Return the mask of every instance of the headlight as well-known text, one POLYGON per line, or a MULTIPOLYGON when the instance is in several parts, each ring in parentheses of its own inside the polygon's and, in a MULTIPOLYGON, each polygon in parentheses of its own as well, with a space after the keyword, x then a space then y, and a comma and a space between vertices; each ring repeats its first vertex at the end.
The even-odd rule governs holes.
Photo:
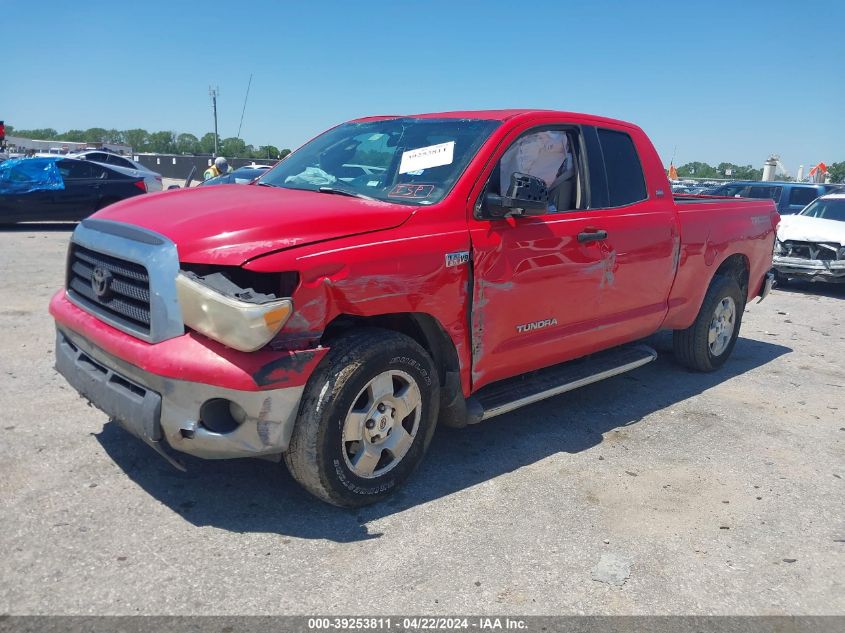
POLYGON ((176 279, 177 292, 184 324, 202 334, 236 350, 248 352, 257 350, 265 346, 278 333, 293 312, 293 305, 290 299, 273 300, 262 303, 251 303, 226 296, 192 279, 183 273, 179 273, 176 279))
POLYGON ((783 253, 783 246, 779 239, 776 238, 774 244, 774 249, 773 251, 775 255, 779 255, 783 253))

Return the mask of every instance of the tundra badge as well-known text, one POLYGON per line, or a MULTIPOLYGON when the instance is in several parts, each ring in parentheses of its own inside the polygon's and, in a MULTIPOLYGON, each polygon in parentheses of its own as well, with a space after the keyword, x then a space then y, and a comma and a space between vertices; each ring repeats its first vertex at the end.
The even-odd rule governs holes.
POLYGON ((556 325, 558 324, 556 318, 550 318, 516 326, 517 332, 524 333, 556 325))

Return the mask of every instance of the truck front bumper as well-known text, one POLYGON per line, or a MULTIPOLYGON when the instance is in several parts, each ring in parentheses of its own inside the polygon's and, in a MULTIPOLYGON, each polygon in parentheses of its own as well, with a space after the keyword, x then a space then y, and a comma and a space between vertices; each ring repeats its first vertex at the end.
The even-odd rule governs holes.
POLYGON ((163 450, 162 443, 176 450, 207 459, 280 455, 287 449, 304 386, 256 391, 237 390, 159 376, 123 362, 70 331, 59 327, 57 331, 56 366, 59 373, 83 396, 134 435, 149 444, 175 465, 182 466, 163 450), (217 412, 231 410, 231 402, 239 415, 229 420, 231 428, 220 433, 204 426, 201 413, 210 406, 217 412))
POLYGON ((778 273, 787 277, 794 277, 805 280, 810 281, 845 282, 845 260, 816 260, 794 257, 785 257, 774 255, 773 260, 773 267, 778 273))

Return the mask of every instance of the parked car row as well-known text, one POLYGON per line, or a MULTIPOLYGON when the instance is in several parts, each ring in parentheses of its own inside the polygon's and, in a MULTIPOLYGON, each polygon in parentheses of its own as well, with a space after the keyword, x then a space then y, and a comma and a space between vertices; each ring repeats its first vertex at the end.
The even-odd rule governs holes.
POLYGON ((782 215, 796 214, 818 197, 832 192, 845 190, 845 185, 806 183, 802 182, 754 181, 733 181, 706 191, 708 195, 746 198, 771 199, 775 201, 778 211, 782 215))

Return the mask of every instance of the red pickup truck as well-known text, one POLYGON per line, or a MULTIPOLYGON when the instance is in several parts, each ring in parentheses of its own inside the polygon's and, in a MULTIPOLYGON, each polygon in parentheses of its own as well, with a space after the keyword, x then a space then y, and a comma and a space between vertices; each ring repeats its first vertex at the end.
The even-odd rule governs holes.
POLYGON ((57 325, 56 369, 86 398, 179 467, 178 451, 205 458, 262 457, 284 459, 293 476, 317 497, 339 506, 357 506, 379 500, 399 486, 422 459, 437 423, 462 427, 653 361, 657 353, 637 341, 661 329, 674 330, 674 352, 682 365, 705 372, 722 366, 734 347, 746 302, 768 292, 777 213, 772 200, 673 197, 659 157, 643 130, 631 124, 590 115, 538 110, 509 110, 363 118, 339 125, 310 141, 253 183, 157 193, 115 204, 79 224, 70 241, 65 288, 54 295, 49 307, 57 325))

